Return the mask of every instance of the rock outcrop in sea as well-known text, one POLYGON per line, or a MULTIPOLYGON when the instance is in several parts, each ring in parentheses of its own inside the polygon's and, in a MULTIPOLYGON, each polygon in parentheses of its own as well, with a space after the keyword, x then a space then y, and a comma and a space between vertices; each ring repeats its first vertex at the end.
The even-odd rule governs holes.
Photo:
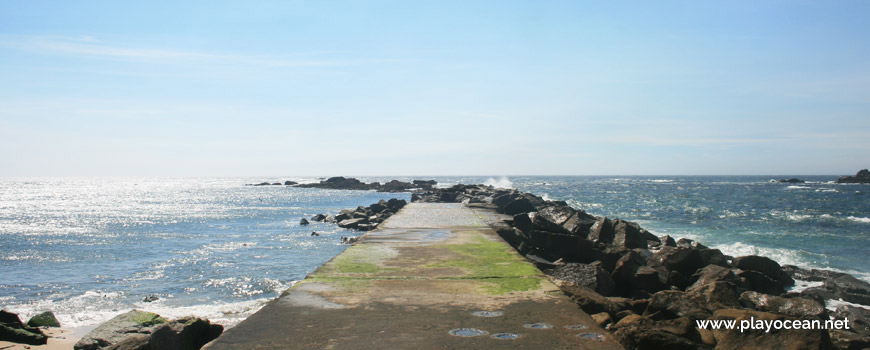
POLYGON ((840 183, 870 183, 870 170, 866 169, 862 169, 854 176, 842 176, 835 182, 840 183))
POLYGON ((354 178, 336 177, 332 177, 317 183, 299 184, 294 187, 309 188, 334 189, 355 190, 374 190, 380 192, 405 192, 413 190, 431 189, 438 183, 434 180, 414 180, 411 183, 394 180, 382 184, 378 182, 366 183, 354 178))
POLYGON ((0 310, 0 341, 6 341, 16 343, 32 345, 42 345, 46 344, 48 338, 38 327, 26 325, 19 319, 18 315, 4 310, 0 310))
POLYGON ((347 209, 342 211, 336 215, 318 214, 310 218, 312 221, 332 223, 337 223, 339 227, 362 231, 369 231, 374 229, 385 220, 407 204, 407 201, 400 199, 393 198, 389 200, 382 200, 367 207, 360 206, 353 210, 347 209))

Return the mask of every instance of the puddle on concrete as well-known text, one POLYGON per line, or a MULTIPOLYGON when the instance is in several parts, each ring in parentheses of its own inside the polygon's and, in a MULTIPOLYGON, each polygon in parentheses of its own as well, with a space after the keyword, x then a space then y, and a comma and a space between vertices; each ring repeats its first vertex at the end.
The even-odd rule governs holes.
POLYGON ((587 329, 588 327, 588 326, 577 324, 575 325, 567 325, 563 326, 563 328, 571 330, 578 330, 587 329))
POLYGON ((507 340, 516 339, 522 336, 521 334, 511 333, 496 333, 491 336, 491 337, 497 339, 502 339, 507 340))
POLYGON ((553 325, 548 323, 538 322, 534 323, 524 324, 523 327, 531 329, 552 329, 553 325))
POLYGON ((460 328, 454 329, 449 331, 449 334, 456 336, 465 337, 472 337, 485 335, 489 334, 488 332, 483 330, 472 328, 460 328))
POLYGON ((472 315, 480 317, 499 317, 504 315, 505 314, 501 311, 476 311, 472 313, 472 315))
POLYGON ((603 341, 605 337, 603 334, 597 333, 580 333, 576 335, 581 338, 586 339, 598 341, 603 341))

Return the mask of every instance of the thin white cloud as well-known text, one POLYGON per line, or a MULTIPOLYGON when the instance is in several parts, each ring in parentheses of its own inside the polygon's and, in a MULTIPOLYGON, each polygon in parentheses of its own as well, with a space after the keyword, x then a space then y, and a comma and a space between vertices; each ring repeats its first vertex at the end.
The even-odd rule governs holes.
POLYGON ((299 67, 344 66, 360 63, 356 61, 334 59, 322 59, 310 58, 332 55, 337 52, 311 52, 275 55, 248 55, 206 52, 169 48, 138 47, 106 42, 88 36, 78 37, 32 36, 1 36, 0 41, 0 47, 20 51, 50 55, 91 57, 105 59, 139 61, 158 63, 182 64, 188 63, 244 64, 280 67, 299 67))

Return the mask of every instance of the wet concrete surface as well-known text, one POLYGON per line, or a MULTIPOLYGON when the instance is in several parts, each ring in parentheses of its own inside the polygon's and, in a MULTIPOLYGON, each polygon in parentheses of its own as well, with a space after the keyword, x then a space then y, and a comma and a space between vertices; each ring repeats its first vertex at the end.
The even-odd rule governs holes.
POLYGON ((619 344, 564 295, 542 274, 499 238, 486 224, 499 219, 499 215, 487 209, 469 208, 459 204, 411 203, 389 219, 377 230, 369 232, 362 240, 339 255, 282 295, 208 345, 208 349, 549 349, 620 349, 619 344))

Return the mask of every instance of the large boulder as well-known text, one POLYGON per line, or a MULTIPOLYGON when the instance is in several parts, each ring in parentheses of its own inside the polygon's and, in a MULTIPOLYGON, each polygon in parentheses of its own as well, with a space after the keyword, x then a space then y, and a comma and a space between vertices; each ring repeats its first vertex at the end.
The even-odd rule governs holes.
POLYGON ((612 221, 605 217, 598 217, 594 224, 589 229, 588 239, 597 242, 605 243, 609 244, 609 243, 613 242, 615 233, 613 223, 612 221))
POLYGON ((338 223, 338 226, 343 228, 354 229, 358 228, 359 225, 367 223, 368 221, 367 217, 364 217, 360 218, 356 218, 343 220, 338 223))
POLYGON ((551 276, 563 282, 583 286, 593 290, 602 295, 612 295, 614 288, 614 282, 609 273, 601 267, 600 263, 587 264, 577 263, 569 263, 546 271, 551 276))
POLYGON ((785 293, 785 286, 781 283, 760 272, 751 270, 738 270, 737 274, 741 279, 745 281, 744 285, 748 285, 750 290, 766 294, 777 295, 781 295, 785 293))
POLYGON ((769 312, 802 318, 810 318, 821 319, 826 318, 827 314, 826 310, 823 305, 811 299, 803 298, 787 298, 750 291, 746 291, 740 295, 740 302, 746 307, 752 308, 761 311, 769 312))
POLYGON ((730 282, 737 286, 742 285, 742 282, 733 269, 711 264, 706 266, 703 268, 698 270, 691 277, 693 284, 687 288, 687 291, 691 291, 702 287, 705 285, 718 281, 730 282))
POLYGON ((4 310, 0 310, 0 341, 7 341, 15 343, 19 343, 33 345, 43 345, 47 343, 47 337, 39 328, 27 326, 22 323, 17 314, 12 313, 4 310))
POLYGON ((522 213, 526 213, 536 211, 535 206, 526 198, 520 198, 509 202, 502 207, 501 206, 502 213, 509 215, 514 215, 522 213))
POLYGON ((547 231, 534 230, 529 233, 528 244, 538 249, 540 255, 545 258, 551 261, 555 261, 559 259, 569 262, 575 262, 588 263, 594 261, 597 251, 591 242, 582 237, 569 234, 549 232, 547 231))
POLYGON ((753 255, 738 257, 733 260, 733 266, 743 270, 747 270, 759 272, 778 282, 784 286, 790 286, 794 285, 794 281, 782 268, 779 264, 770 258, 753 255))
POLYGON ((619 247, 623 247, 627 249, 639 248, 644 249, 648 249, 647 237, 642 232, 640 226, 636 223, 618 219, 613 222, 614 236, 612 244, 619 247))
MULTIPOLYGON (((716 349, 732 350, 757 349, 831 349, 831 342, 827 330, 793 329, 770 329, 769 332, 765 329, 715 329, 711 331, 716 339, 716 349)), ((790 319, 785 316, 766 312, 738 309, 722 309, 714 311, 713 320, 735 320, 738 327, 743 323, 774 322, 772 321, 790 319)))
POLYGON ((832 315, 834 319, 843 320, 848 319, 851 330, 866 337, 870 337, 870 309, 869 309, 847 305, 841 305, 836 308, 832 315))
POLYGON ((151 345, 153 349, 170 350, 198 350, 207 343, 216 338, 222 333, 223 329, 222 325, 212 325, 208 320, 192 317, 187 317, 172 321, 156 328, 151 336, 151 345))
POLYGON ((701 255, 697 249, 685 246, 679 247, 664 246, 658 251, 653 254, 651 261, 655 264, 663 266, 669 271, 677 271, 684 276, 693 276, 697 270, 707 265, 704 261, 701 255))
POLYGON ((596 314, 602 312, 607 312, 610 314, 615 316, 617 312, 621 311, 617 305, 613 303, 610 299, 605 297, 586 287, 580 285, 568 284, 561 287, 562 291, 567 295, 584 311, 589 314, 596 314))
POLYGON ((143 334, 150 335, 153 331, 155 326, 158 326, 167 322, 167 320, 153 313, 136 310, 132 310, 128 312, 120 315, 102 324, 87 334, 73 346, 75 350, 91 350, 102 349, 121 342, 128 337, 134 334, 143 334))
POLYGON ((698 286, 692 289, 687 292, 688 296, 694 300, 702 304, 706 309, 711 310, 722 308, 734 308, 741 307, 738 297, 738 289, 733 283, 720 280, 698 286))
POLYGON ((28 320, 27 325, 31 327, 61 327, 61 326, 55 315, 50 311, 46 311, 32 317, 28 320))
POLYGON ((694 320, 709 318, 710 313, 701 302, 682 291, 667 290, 655 293, 650 299, 650 301, 643 315, 657 320, 664 319, 673 319, 683 317, 687 317, 694 320))
POLYGON ((595 217, 581 210, 578 210, 562 224, 563 228, 570 233, 576 235, 583 237, 587 237, 591 228, 596 221, 595 217))

